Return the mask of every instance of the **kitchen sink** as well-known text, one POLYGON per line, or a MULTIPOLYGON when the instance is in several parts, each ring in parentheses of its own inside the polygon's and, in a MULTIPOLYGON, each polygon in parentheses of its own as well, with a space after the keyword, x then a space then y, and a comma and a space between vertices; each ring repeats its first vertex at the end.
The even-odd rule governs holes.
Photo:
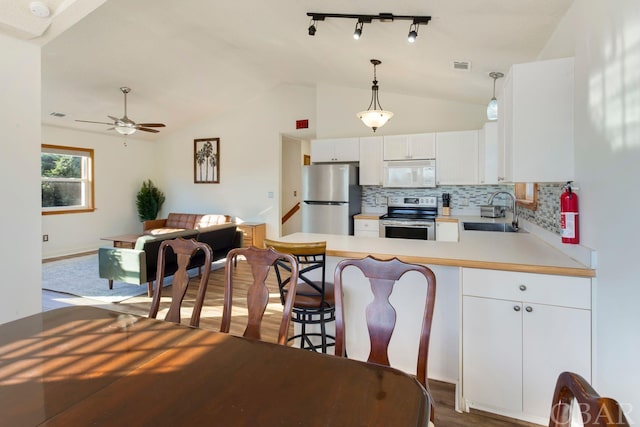
POLYGON ((478 222, 477 222, 463 222, 464 230, 487 231, 502 232, 517 232, 522 230, 520 229, 515 229, 511 224, 505 223, 478 222))

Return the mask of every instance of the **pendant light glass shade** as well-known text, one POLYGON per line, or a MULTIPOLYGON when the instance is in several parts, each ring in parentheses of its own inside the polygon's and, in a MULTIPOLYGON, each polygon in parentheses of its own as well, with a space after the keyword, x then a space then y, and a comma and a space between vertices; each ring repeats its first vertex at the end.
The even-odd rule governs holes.
POLYGON ((367 111, 362 111, 357 114, 357 117, 362 120, 364 124, 368 127, 372 128, 374 131, 378 128, 383 126, 387 121, 393 117, 393 113, 389 111, 383 110, 365 110, 367 111))
POLYGON ((382 109, 378 97, 378 87, 376 75, 376 66, 382 63, 380 61, 372 58, 371 62, 374 66, 374 76, 371 101, 367 110, 357 113, 357 117, 362 120, 366 126, 372 128, 374 132, 380 127, 386 124, 388 120, 392 118, 394 114, 392 112, 382 109))
POLYGON ((488 74, 493 80, 493 95, 490 101, 487 106, 487 120, 494 121, 498 119, 498 103, 495 94, 495 88, 496 80, 504 76, 504 74, 499 72, 492 72, 488 74))
POLYGON ((487 119, 491 121, 494 121, 498 119, 498 104, 496 98, 494 98, 496 97, 492 98, 487 107, 487 119))

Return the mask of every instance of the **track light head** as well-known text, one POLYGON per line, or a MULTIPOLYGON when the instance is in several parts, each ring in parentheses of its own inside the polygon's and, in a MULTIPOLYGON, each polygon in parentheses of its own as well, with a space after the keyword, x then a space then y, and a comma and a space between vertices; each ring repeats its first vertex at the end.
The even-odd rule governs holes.
POLYGON ((310 25, 308 28, 308 32, 309 36, 314 36, 316 32, 316 28, 315 23, 316 23, 315 19, 312 18, 310 24, 310 25))
POLYGON ((418 35, 418 24, 415 23, 410 26, 410 30, 408 34, 408 42, 410 43, 414 43, 418 35))
POLYGON ((357 40, 362 36, 362 31, 364 22, 359 20, 356 24, 356 25, 353 36, 354 39, 357 40))

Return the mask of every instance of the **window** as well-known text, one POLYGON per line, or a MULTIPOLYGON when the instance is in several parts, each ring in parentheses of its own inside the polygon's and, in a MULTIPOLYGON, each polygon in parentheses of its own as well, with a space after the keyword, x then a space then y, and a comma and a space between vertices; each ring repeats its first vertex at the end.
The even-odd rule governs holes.
POLYGON ((515 193, 517 205, 533 211, 537 210, 538 198, 538 183, 515 183, 515 193))
POLYGON ((43 215, 89 212, 94 210, 93 160, 93 149, 80 148, 46 145, 41 146, 41 188, 42 210, 43 215))

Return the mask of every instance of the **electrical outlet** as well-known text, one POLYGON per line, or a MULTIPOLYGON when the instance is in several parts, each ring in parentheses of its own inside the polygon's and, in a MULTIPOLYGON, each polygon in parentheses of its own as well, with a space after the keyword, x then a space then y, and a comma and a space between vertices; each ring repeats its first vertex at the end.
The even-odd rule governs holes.
POLYGON ((48 242, 49 240, 48 234, 44 234, 42 237, 42 241, 44 242, 48 242))
POLYGON ((467 198, 461 198, 460 201, 460 206, 469 206, 469 199, 467 198))

